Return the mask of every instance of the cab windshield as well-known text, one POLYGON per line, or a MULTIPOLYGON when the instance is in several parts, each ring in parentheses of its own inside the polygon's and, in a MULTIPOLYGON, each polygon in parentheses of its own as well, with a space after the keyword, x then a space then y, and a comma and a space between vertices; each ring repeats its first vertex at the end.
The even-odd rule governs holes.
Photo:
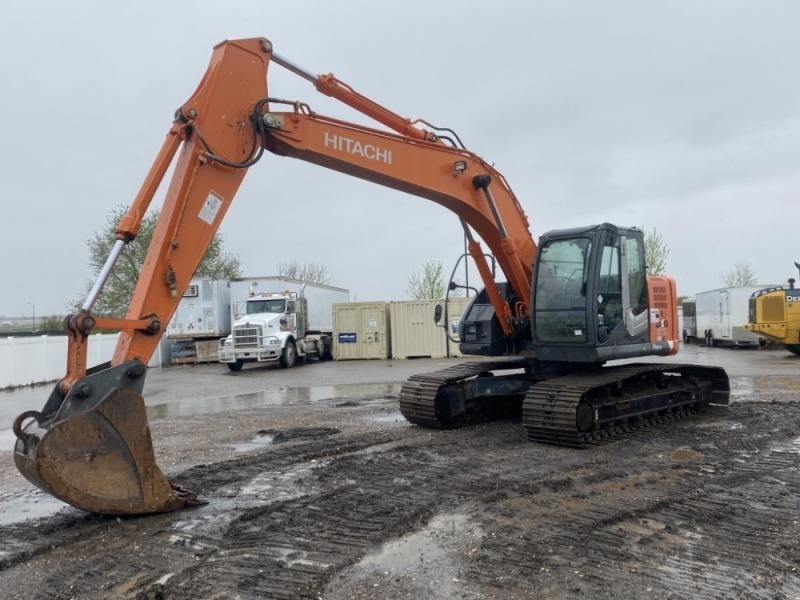
POLYGON ((283 299, 269 299, 267 300, 248 300, 246 307, 246 314, 269 313, 285 313, 285 305, 286 301, 283 299))
POLYGON ((587 238, 577 238, 566 240, 554 240, 540 250, 540 260, 537 273, 535 300, 535 327, 538 340, 544 342, 585 342, 587 338, 587 286, 588 262, 591 251, 591 241, 587 238))

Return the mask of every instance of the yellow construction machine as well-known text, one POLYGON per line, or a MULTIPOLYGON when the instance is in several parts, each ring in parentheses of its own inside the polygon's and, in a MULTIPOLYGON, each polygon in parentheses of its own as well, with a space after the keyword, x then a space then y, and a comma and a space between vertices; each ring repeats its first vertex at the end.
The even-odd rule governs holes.
MULTIPOLYGON (((749 300, 748 322, 745 326, 746 330, 762 335, 772 341, 782 344, 791 352, 796 355, 800 355, 800 289, 795 288, 795 278, 788 278, 788 287, 777 287, 767 288, 754 293, 749 300)), ((800 263, 794 262, 795 266, 800 270, 800 263)))

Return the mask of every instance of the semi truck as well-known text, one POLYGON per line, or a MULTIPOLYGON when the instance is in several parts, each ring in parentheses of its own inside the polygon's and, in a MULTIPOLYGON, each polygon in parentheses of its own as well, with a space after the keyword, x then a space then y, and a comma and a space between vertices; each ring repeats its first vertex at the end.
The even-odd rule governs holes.
POLYGON ((349 301, 349 290, 280 277, 242 279, 232 282, 232 308, 234 321, 231 334, 220 340, 218 348, 218 359, 233 371, 241 370, 245 362, 278 362, 284 368, 290 368, 298 362, 310 358, 328 360, 332 358, 333 304, 349 301), (247 286, 247 297, 242 301, 236 301, 243 284, 247 286), (262 287, 271 287, 271 291, 258 291, 262 287))
POLYGON ((766 339, 762 336, 746 330, 745 326, 748 322, 748 313, 749 299, 753 293, 771 286, 757 285, 755 286, 742 286, 722 288, 699 293, 695 297, 696 321, 696 335, 704 337, 707 345, 718 346, 756 347, 765 343, 766 339))

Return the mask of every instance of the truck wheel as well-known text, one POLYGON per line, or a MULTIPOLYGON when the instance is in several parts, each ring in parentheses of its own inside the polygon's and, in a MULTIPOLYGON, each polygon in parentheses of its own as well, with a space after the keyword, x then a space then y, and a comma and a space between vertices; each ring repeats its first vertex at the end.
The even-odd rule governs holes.
POLYGON ((280 363, 281 367, 286 368, 290 368, 294 366, 297 358, 296 348, 295 344, 292 340, 288 340, 284 348, 283 352, 280 358, 280 363))
POLYGON ((237 362, 231 363, 227 363, 228 368, 232 371, 236 372, 241 370, 243 367, 243 360, 239 359, 235 361, 237 362))
POLYGON ((332 352, 332 337, 325 337, 323 340, 323 349, 320 358, 320 360, 328 361, 333 359, 332 352))
POLYGON ((785 346, 787 350, 796 355, 800 355, 800 344, 786 344, 785 346))

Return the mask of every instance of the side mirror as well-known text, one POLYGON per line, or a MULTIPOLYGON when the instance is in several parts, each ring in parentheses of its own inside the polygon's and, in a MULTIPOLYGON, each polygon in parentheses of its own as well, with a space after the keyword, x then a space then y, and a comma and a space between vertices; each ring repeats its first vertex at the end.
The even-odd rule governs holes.
POLYGON ((452 291, 456 290, 459 286, 456 282, 451 280, 449 283, 449 290, 452 291))
POLYGON ((439 323, 442 317, 442 314, 443 310, 442 305, 438 304, 435 306, 434 313, 434 321, 437 325, 439 323))

